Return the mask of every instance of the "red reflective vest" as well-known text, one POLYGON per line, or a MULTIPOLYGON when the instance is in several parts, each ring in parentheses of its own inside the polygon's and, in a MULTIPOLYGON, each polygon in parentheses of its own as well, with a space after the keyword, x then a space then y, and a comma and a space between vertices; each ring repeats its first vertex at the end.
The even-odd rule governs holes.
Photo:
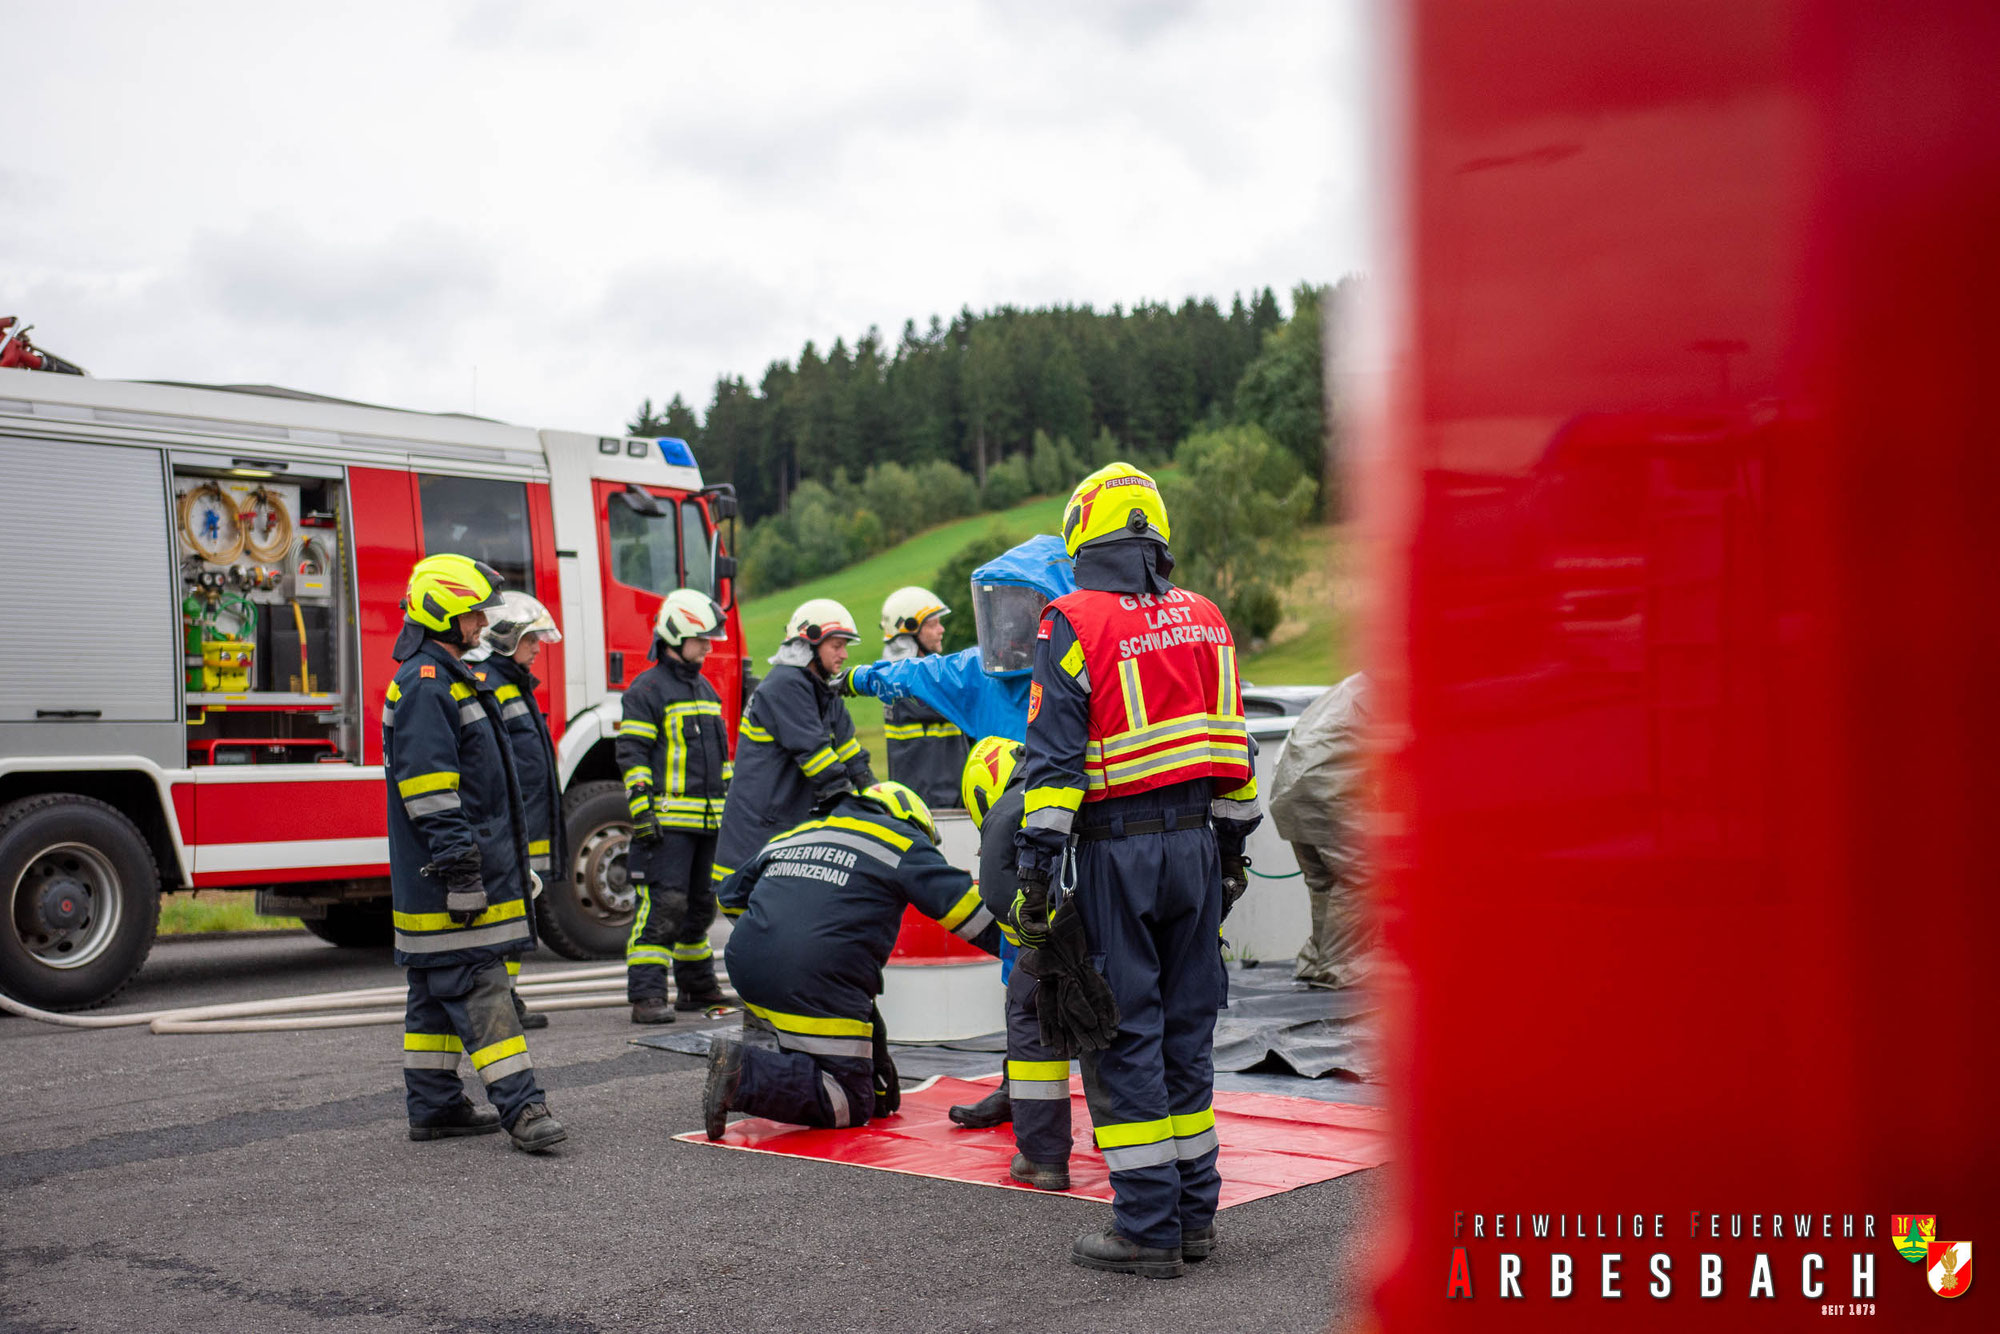
MULTIPOLYGON (((1126 594, 1092 590, 1077 591, 1051 602, 1076 632, 1090 698, 1089 738, 1084 766, 1089 784, 1082 800, 1089 802, 1200 778, 1211 778, 1219 792, 1240 788, 1252 774, 1231 633, 1224 617, 1208 598, 1176 588, 1162 595, 1126 594)), ((1073 676, 1080 675, 1075 663, 1060 664, 1073 676)))

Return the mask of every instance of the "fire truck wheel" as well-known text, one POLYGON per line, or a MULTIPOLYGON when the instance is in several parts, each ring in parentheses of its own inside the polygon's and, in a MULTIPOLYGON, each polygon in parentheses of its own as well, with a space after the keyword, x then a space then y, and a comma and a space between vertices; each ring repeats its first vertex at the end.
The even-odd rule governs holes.
POLYGON ((151 950, 160 910, 160 877, 152 851, 134 823, 107 803, 75 794, 47 794, 18 800, 0 809, 0 989, 28 1005, 58 1010, 87 1008, 110 1000, 139 970, 151 950))
POLYGON ((565 797, 566 831, 571 852, 568 873, 551 876, 535 906, 541 940, 556 952, 572 960, 622 958, 635 910, 635 895, 626 873, 625 859, 630 840, 629 813, 622 784, 611 780, 578 784, 565 797))
POLYGON ((337 904, 328 907, 324 919, 303 919, 303 924, 310 932, 324 941, 343 948, 388 948, 394 941, 390 906, 386 901, 375 903, 337 904))

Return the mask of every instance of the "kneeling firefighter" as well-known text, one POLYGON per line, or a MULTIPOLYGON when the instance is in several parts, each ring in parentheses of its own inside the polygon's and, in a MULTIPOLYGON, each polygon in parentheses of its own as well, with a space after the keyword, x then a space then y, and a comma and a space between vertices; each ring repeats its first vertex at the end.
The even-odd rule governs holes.
POLYGON ((817 805, 875 782, 868 755, 856 740, 853 722, 833 683, 843 672, 849 645, 860 640, 853 617, 840 602, 821 598, 802 602, 789 620, 770 674, 758 685, 740 720, 735 775, 724 812, 713 875, 718 882, 750 860, 769 839, 809 818, 817 805))
MULTIPOLYGON (((889 779, 908 785, 933 807, 949 807, 959 799, 960 778, 970 745, 966 735, 954 722, 919 698, 905 697, 884 704, 886 764, 889 779)), ((952 610, 930 590, 910 585, 893 591, 882 605, 883 659, 891 662, 937 656, 942 645, 944 633, 943 619, 952 610)))
POLYGON ((414 566, 403 605, 406 619, 392 652, 401 665, 388 688, 382 718, 396 963, 408 969, 404 1069, 411 1139, 426 1140, 507 1130, 517 1148, 539 1153, 566 1138, 564 1127, 550 1115, 533 1071, 504 964, 530 941, 526 900, 532 877, 520 790, 498 707, 461 661, 500 600, 500 577, 489 566, 462 556, 439 553, 414 566), (481 1113, 467 1100, 457 1068, 468 1055, 499 1115, 481 1113))
POLYGON ((998 950, 999 932, 970 876, 949 864, 938 849, 931 814, 919 796, 901 784, 886 781, 835 799, 822 815, 780 835, 722 884, 722 910, 737 919, 726 948, 728 974, 752 1018, 775 1034, 776 1049, 719 1039, 712 1049, 704 1100, 705 1128, 711 1140, 723 1137, 727 1111, 737 1110, 810 1127, 846 1127, 895 1112, 901 1099, 896 1073, 887 1049, 887 1032, 874 1002, 908 905, 990 954, 998 950))
POLYGON ((1024 823, 1018 835, 1016 928, 1045 986, 1066 990, 1098 955, 1120 1018, 1108 1047, 1081 1051, 1087 1099, 1115 1193, 1113 1227, 1078 1238, 1071 1258, 1087 1267, 1171 1278, 1212 1251, 1220 1181, 1212 1104, 1212 1030, 1227 987, 1218 945, 1219 920, 1245 884, 1243 841, 1261 818, 1229 627, 1210 600, 1171 585, 1168 517, 1152 477, 1119 462, 1086 477, 1065 507, 1063 532, 1079 590, 1049 603, 1038 632, 1026 737, 1024 823))
POLYGON ((634 836, 627 862, 639 903, 627 946, 627 991, 634 1024, 673 1023, 675 1010, 692 1011, 723 1003, 707 933, 717 912, 711 871, 732 769, 719 696, 700 671, 714 641, 727 635, 722 609, 705 594, 685 587, 667 594, 656 614, 650 667, 624 692, 614 757, 626 786, 634 836), (678 998, 671 1008, 667 1002, 667 967, 671 961, 678 998))
MULTIPOLYGON (((541 682, 530 670, 543 645, 561 642, 562 636, 546 606, 530 595, 509 589, 490 611, 477 648, 464 655, 481 692, 491 695, 504 727, 519 782, 528 839, 529 869, 546 881, 560 866, 567 875, 568 859, 562 815, 561 787, 552 735, 534 696, 541 682)), ((535 946, 535 914, 532 904, 524 917, 529 929, 529 940, 505 963, 510 979, 517 983, 523 956, 535 946)), ((524 1030, 547 1028, 547 1015, 528 1012, 516 989, 512 1003, 524 1030)))

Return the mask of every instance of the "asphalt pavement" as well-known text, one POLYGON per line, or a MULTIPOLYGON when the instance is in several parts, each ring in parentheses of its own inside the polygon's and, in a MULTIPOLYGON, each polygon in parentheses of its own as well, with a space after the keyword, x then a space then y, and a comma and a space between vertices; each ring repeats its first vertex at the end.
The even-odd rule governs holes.
MULTIPOLYGON (((1217 1256, 1171 1283, 1096 1273, 1067 1263, 1070 1240, 1108 1220, 1108 1207, 1069 1199, 678 1143, 669 1137, 700 1126, 701 1061, 637 1046, 624 1009, 559 1012, 529 1040, 538 1072, 571 1138, 545 1158, 515 1152, 502 1136, 419 1144, 406 1139, 397 1029, 380 1027, 293 1033, 155 1036, 142 1029, 66 1031, 0 1014, 0 1066, 9 1096, 0 1119, 0 1331, 430 1331, 861 1331, 1315 1331, 1341 1327, 1365 1310, 1365 1258, 1388 1210, 1383 1171, 1363 1172, 1225 1210, 1217 1256)), ((111 1011, 132 1011, 400 983, 387 952, 342 951, 303 934, 163 943, 111 1011)))

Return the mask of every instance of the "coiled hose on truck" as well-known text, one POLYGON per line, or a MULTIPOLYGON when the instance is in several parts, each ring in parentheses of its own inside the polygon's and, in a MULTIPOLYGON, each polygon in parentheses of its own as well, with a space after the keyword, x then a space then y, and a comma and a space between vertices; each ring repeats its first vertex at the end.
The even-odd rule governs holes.
MULTIPOLYGON (((402 1023, 406 987, 398 985, 126 1014, 100 1015, 55 1013, 28 1006, 0 992, 0 1011, 66 1028, 97 1029, 146 1026, 155 1034, 229 1033, 323 1029, 402 1023), (368 1009, 392 1003, 393 1009, 368 1009), (352 1011, 326 1015, 323 1011, 352 1011)), ((628 1005, 625 992, 626 966, 618 964, 520 976, 515 989, 540 1012, 628 1005)))

